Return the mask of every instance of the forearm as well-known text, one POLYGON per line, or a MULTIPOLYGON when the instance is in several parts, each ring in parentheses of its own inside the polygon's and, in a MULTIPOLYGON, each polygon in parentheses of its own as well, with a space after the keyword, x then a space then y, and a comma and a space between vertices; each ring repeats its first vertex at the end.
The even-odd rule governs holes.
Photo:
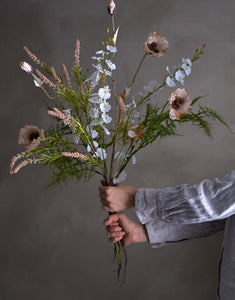
POLYGON ((139 189, 136 194, 135 200, 136 212, 142 223, 147 223, 156 220, 161 219, 167 222, 177 224, 183 224, 198 223, 223 219, 226 218, 235 213, 235 172, 234 170, 221 180, 215 179, 214 181, 206 180, 202 181, 199 185, 184 185, 162 189, 139 189))

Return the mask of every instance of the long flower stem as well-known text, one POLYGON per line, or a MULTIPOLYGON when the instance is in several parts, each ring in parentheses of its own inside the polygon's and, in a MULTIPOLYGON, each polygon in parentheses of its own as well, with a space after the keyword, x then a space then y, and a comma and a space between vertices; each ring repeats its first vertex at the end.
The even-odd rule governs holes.
POLYGON ((128 85, 128 89, 132 89, 130 88, 134 85, 135 81, 135 80, 140 69, 145 59, 148 54, 146 53, 145 53, 140 62, 135 73, 131 82, 129 86, 128 85))

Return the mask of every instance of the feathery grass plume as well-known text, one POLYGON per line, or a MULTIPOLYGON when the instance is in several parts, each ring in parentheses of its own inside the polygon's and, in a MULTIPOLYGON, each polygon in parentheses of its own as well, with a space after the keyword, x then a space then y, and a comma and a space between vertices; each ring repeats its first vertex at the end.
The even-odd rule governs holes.
POLYGON ((86 161, 88 160, 88 156, 78 152, 63 152, 61 153, 62 155, 67 157, 78 158, 82 160, 86 161))
POLYGON ((72 88, 71 83, 70 77, 65 64, 62 64, 62 68, 65 78, 65 80, 69 88, 72 88))
POLYGON ((31 59, 37 64, 41 66, 43 66, 43 62, 40 61, 40 59, 38 59, 38 57, 31 52, 26 46, 24 46, 24 50, 29 57, 31 59))
POLYGON ((53 110, 55 111, 49 110, 48 113, 50 115, 56 117, 66 122, 67 125, 68 123, 68 126, 73 127, 74 125, 72 121, 72 118, 67 115, 66 115, 63 113, 58 109, 54 107, 53 110))
POLYGON ((62 88, 62 84, 61 80, 58 76, 54 68, 55 67, 50 67, 50 70, 53 77, 59 87, 62 88))
POLYGON ((120 95, 119 97, 119 102, 122 116, 124 117, 126 113, 124 102, 122 97, 120 95))
POLYGON ((42 81, 44 82, 50 87, 54 89, 56 89, 56 85, 53 83, 44 75, 37 69, 35 71, 42 81))
POLYGON ((74 51, 75 64, 78 65, 80 64, 80 42, 77 38, 76 42, 75 53, 74 51))
POLYGON ((35 163, 35 164, 39 161, 36 159, 26 159, 22 161, 14 168, 13 167, 11 171, 13 172, 10 174, 15 174, 22 168, 29 164, 35 163))

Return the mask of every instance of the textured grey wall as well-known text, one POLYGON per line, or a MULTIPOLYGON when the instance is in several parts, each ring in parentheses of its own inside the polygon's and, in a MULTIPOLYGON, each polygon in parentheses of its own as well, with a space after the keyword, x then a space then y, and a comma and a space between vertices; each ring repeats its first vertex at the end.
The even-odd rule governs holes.
MULTIPOLYGON (((95 179, 90 183, 76 185, 72 183, 65 187, 56 187, 46 191, 41 191, 48 181, 48 173, 45 168, 29 167, 17 175, 11 177, 8 172, 10 157, 23 149, 17 143, 18 130, 29 122, 44 128, 49 121, 42 100, 45 96, 32 85, 30 78, 18 68, 18 62, 26 58, 22 48, 26 45, 49 63, 56 66, 62 63, 70 64, 76 37, 80 38, 82 64, 89 67, 91 55, 98 49, 105 34, 105 29, 110 20, 106 13, 106 0, 75 1, 15 0, 11 1, 1 0, 1 6, 1 107, 0 111, 1 155, 0 185, 1 189, 0 212, 0 300, 36 300, 119 299, 204 300, 214 300, 216 296, 217 269, 222 241, 222 234, 157 249, 153 249, 143 244, 128 247, 129 262, 126 283, 122 288, 118 287, 112 264, 112 248, 106 240, 102 222, 106 215, 100 208, 98 193, 99 179, 95 179)), ((186 87, 193 96, 209 94, 205 101, 221 113, 234 129, 235 63, 235 2, 231 0, 177 0, 131 0, 125 1, 117 0, 118 10, 116 21, 120 26, 119 53, 116 59, 121 86, 128 81, 142 54, 142 45, 149 32, 158 31, 167 36, 170 46, 167 54, 157 62, 149 58, 137 81, 137 85, 160 78, 165 66, 180 62, 181 57, 190 57, 195 48, 207 43, 206 53, 193 68, 192 74, 186 81, 186 87)), ((196 183, 205 178, 221 177, 234 167, 234 137, 219 124, 215 124, 213 142, 204 136, 198 130, 190 127, 180 129, 183 136, 166 140, 160 145, 156 144, 137 155, 137 166, 129 167, 127 183, 136 187, 160 187, 185 183, 196 183)), ((134 212, 129 212, 130 217, 136 218, 134 212)))

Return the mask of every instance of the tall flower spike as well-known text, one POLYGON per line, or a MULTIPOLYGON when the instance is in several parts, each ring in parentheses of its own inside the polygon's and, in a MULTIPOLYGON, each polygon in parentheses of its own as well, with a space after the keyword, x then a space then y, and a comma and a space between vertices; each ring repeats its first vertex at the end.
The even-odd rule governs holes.
POLYGON ((70 89, 71 87, 71 82, 69 74, 65 65, 66 64, 62 64, 62 68, 65 78, 67 84, 70 89))
POLYGON ((39 65, 43 65, 43 63, 36 57, 38 56, 36 56, 25 46, 24 45, 24 50, 26 53, 30 58, 31 59, 37 64, 39 65))
POLYGON ((54 89, 56 89, 56 85, 53 83, 44 75, 37 69, 35 71, 42 81, 44 82, 50 87, 54 89))
POLYGON ((85 161, 88 160, 88 157, 85 155, 78 152, 62 152, 61 154, 66 157, 78 158, 85 161))
POLYGON ((76 42, 76 46, 74 54, 75 62, 76 65, 79 65, 80 63, 80 42, 77 38, 76 42))
POLYGON ((116 6, 114 1, 113 0, 109 0, 108 11, 109 14, 111 15, 115 14, 116 10, 116 6))
POLYGON ((159 57, 165 54, 168 48, 168 42, 165 37, 156 32, 154 32, 150 34, 149 35, 146 42, 145 41, 144 48, 145 52, 146 52, 154 56, 155 57, 159 57))

